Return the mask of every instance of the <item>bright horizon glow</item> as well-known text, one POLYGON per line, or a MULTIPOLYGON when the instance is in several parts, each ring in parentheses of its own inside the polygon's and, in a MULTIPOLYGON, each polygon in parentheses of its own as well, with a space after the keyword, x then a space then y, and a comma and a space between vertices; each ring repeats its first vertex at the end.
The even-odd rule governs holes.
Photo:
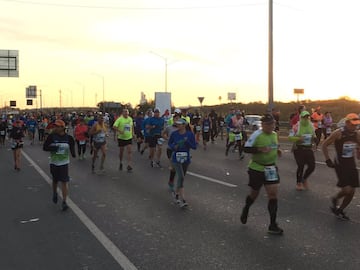
MULTIPOLYGON (((19 50, 20 78, 0 78, 0 107, 12 100, 16 100, 19 108, 40 108, 40 99, 34 100, 34 106, 26 106, 25 87, 36 84, 43 94, 43 107, 60 107, 59 89, 62 89, 62 107, 83 106, 83 89, 85 89, 84 106, 94 106, 103 99, 102 75, 105 83, 105 101, 139 104, 141 91, 150 99, 154 100, 154 93, 164 91, 165 71, 165 60, 149 52, 152 51, 168 59, 167 87, 175 106, 199 105, 198 96, 204 96, 203 106, 212 105, 222 103, 227 103, 227 92, 236 92, 238 102, 247 103, 257 101, 268 103, 268 0, 191 0, 155 0, 150 2, 142 0, 123 1, 107 0, 34 0, 0 0, 1 10, 5 11, 0 19, 1 49, 19 50)), ((315 100, 334 99, 344 96, 360 100, 359 82, 360 40, 357 36, 360 2, 356 0, 337 1, 333 0, 275 0, 273 9, 274 75, 274 101, 287 102, 298 100, 293 93, 293 88, 303 88, 306 92, 299 98, 315 100)))

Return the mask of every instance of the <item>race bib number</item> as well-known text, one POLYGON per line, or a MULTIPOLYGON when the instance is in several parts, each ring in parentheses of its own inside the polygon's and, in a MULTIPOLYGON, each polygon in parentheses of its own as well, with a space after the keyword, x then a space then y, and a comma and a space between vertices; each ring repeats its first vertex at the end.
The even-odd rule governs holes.
POLYGON ((69 149, 69 145, 66 143, 60 143, 56 144, 58 145, 58 150, 57 148, 56 154, 60 154, 61 155, 66 154, 67 150, 69 149))
POLYGON ((320 121, 318 121, 318 128, 322 128, 322 122, 320 121))
POLYGON ((85 145, 86 144, 86 140, 82 140, 80 141, 79 142, 80 145, 85 145))
POLYGON ((242 140, 242 135, 240 132, 239 134, 235 134, 235 141, 239 141, 242 140))
POLYGON ((342 157, 345 158, 352 158, 354 155, 354 149, 356 148, 356 144, 354 143, 344 143, 343 146, 342 153, 342 157))
POLYGON ((175 153, 176 157, 176 161, 180 163, 184 163, 184 162, 188 161, 188 153, 186 152, 177 152, 175 153))
POLYGON ((5 135, 5 131, 3 129, 1 132, 0 130, 0 135, 5 135))
POLYGON ((332 130, 331 127, 327 127, 329 128, 326 128, 326 134, 331 134, 332 130))
POLYGON ((97 142, 104 142, 105 140, 106 134, 103 132, 99 133, 94 136, 94 141, 97 142))
POLYGON ((311 145, 312 141, 312 134, 304 134, 303 137, 303 141, 302 145, 306 145, 307 146, 311 145))
POLYGON ((201 131, 201 126, 196 126, 196 131, 199 131, 197 132, 201 131))
POLYGON ((266 181, 270 181, 270 182, 274 181, 278 181, 279 178, 278 177, 277 171, 275 166, 265 166, 264 168, 264 172, 266 181))
POLYGON ((124 127, 124 132, 130 132, 131 130, 131 126, 129 124, 125 124, 124 127))
POLYGON ((203 131, 205 132, 209 132, 210 127, 208 126, 204 126, 203 130, 204 129, 203 131))

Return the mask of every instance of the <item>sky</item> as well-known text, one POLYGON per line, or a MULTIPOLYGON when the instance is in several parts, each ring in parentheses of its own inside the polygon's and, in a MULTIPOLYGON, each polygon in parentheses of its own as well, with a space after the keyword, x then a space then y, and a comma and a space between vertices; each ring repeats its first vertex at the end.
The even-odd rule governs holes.
MULTIPOLYGON (((142 91, 148 99, 154 99, 154 92, 171 92, 173 105, 178 106, 199 105, 198 97, 204 97, 203 106, 229 102, 227 93, 236 93, 236 102, 248 103, 260 101, 266 103, 268 99, 268 15, 269 1, 265 0, 55 0, 0 0, 0 50, 19 50, 19 78, 0 77, 0 107, 15 99, 19 108, 94 106, 103 100, 138 105, 142 91), (42 105, 39 97, 33 101, 33 106, 26 106, 25 87, 35 84, 42 94, 42 105), (165 76, 167 80, 167 89, 165 89, 165 76)), ((307 99, 315 100, 334 99, 345 96, 360 100, 359 82, 360 38, 358 34, 360 0, 278 0, 273 2, 273 51, 274 101, 288 102, 298 100, 293 88, 304 88, 304 94, 299 96, 300 100, 307 99)))

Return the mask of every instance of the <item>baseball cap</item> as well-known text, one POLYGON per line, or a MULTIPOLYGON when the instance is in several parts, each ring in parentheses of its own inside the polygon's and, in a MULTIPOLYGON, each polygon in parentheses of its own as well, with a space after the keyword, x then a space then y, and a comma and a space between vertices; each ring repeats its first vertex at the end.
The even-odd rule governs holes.
POLYGON ((311 114, 307 111, 302 111, 300 114, 301 117, 309 116, 311 114))
POLYGON ((182 124, 186 124, 186 120, 182 118, 179 119, 175 121, 177 122, 174 123, 181 125, 182 124))
POLYGON ((57 119, 59 120, 56 120, 54 124, 57 126, 61 127, 65 127, 65 122, 63 120, 57 119))
POLYGON ((174 110, 174 113, 181 114, 181 110, 178 108, 174 110))
POLYGON ((157 112, 160 113, 160 109, 159 108, 155 108, 154 111, 156 114, 157 112))
POLYGON ((345 118, 347 122, 348 120, 351 124, 355 125, 359 125, 360 124, 360 120, 359 115, 358 115, 355 113, 352 113, 348 114, 345 118))
POLYGON ((263 115, 261 119, 262 123, 264 123, 269 124, 274 122, 274 119, 272 115, 270 114, 267 114, 263 115))

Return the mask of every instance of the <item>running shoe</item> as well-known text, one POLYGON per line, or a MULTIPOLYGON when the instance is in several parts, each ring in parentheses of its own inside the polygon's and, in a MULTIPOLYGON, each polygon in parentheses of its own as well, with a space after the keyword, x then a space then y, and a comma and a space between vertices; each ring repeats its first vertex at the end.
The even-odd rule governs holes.
POLYGON ((280 228, 277 224, 278 223, 273 223, 275 224, 270 224, 268 229, 268 233, 270 234, 279 235, 283 234, 283 229, 280 228))
POLYGON ((227 148, 226 147, 225 156, 228 156, 229 149, 227 148))
POLYGON ((141 150, 140 153, 142 156, 144 154, 144 150, 141 150))
POLYGON ((345 221, 349 221, 351 219, 347 216, 346 215, 342 209, 338 208, 335 212, 335 215, 340 219, 345 221))
POLYGON ((180 201, 179 206, 182 208, 184 208, 188 206, 188 203, 183 199, 184 200, 180 201))
POLYGON ((119 170, 122 170, 123 168, 123 164, 121 162, 119 165, 119 170))
POLYGON ((179 197, 179 194, 176 194, 174 191, 173 195, 174 194, 173 196, 174 200, 175 203, 179 205, 180 205, 181 201, 179 197))
POLYGON ((95 173, 95 166, 93 165, 92 164, 91 169, 92 173, 95 173))
POLYGON ((240 219, 240 220, 242 224, 246 224, 247 222, 248 215, 249 209, 248 207, 244 206, 244 207, 241 214, 240 219))
POLYGON ((244 153, 241 153, 240 156, 240 160, 244 159, 245 156, 244 153))
POLYGON ((154 161, 150 161, 150 166, 153 167, 154 167, 154 161))
POLYGON ((299 191, 303 191, 304 189, 303 184, 299 182, 299 183, 296 184, 296 190, 299 191))
POLYGON ((54 194, 53 192, 53 195, 52 200, 54 204, 57 204, 58 200, 58 195, 56 191, 54 194))
POLYGON ((66 211, 69 207, 66 202, 67 201, 63 201, 62 206, 62 211, 66 211))
POLYGON ((161 163, 160 165, 160 161, 158 161, 155 163, 156 167, 161 168, 162 168, 161 163))
POLYGON ((128 165, 127 168, 127 172, 130 173, 132 172, 133 168, 132 167, 128 165))

